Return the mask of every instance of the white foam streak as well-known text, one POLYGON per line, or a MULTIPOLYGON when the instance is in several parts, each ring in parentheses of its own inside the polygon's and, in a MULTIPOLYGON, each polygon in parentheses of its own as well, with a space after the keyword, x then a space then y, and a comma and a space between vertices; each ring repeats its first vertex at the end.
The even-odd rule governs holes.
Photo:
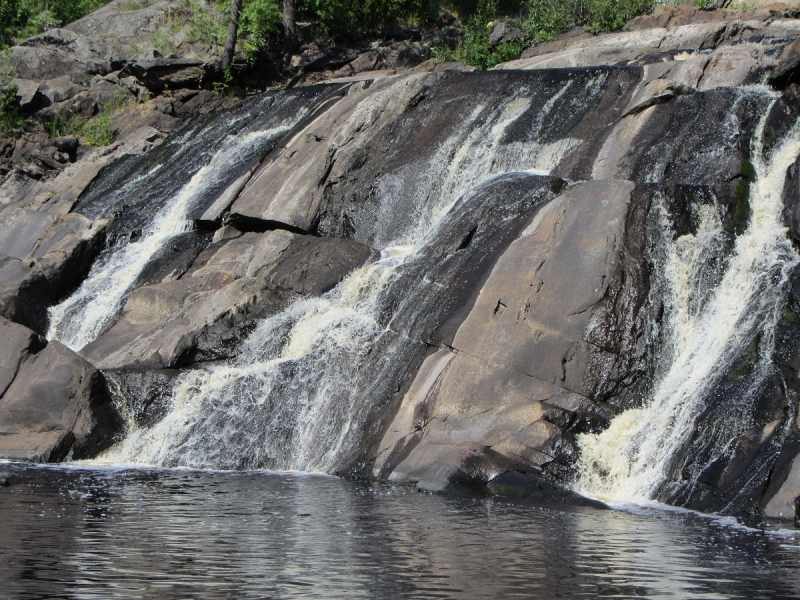
POLYGON ((231 136, 205 167, 201 167, 179 193, 154 217, 151 225, 139 241, 129 243, 109 257, 106 261, 97 264, 77 291, 62 303, 50 309, 48 339, 54 339, 77 351, 95 339, 109 320, 117 313, 138 278, 148 264, 172 238, 191 229, 192 224, 186 218, 200 194, 223 176, 230 167, 248 147, 285 132, 288 128, 280 127, 275 129, 252 132, 242 136, 231 136))
POLYGON ((757 177, 750 190, 751 217, 747 230, 738 237, 726 271, 712 296, 704 304, 698 305, 697 274, 701 271, 705 248, 717 243, 722 226, 711 207, 702 208, 698 232, 675 239, 669 250, 665 276, 669 289, 667 326, 671 335, 672 363, 657 385, 650 401, 644 408, 629 410, 615 418, 607 430, 597 435, 581 435, 579 441, 581 453, 576 492, 603 499, 643 501, 651 499, 667 476, 671 461, 690 439, 697 418, 704 407, 705 393, 758 331, 770 336, 779 312, 782 285, 799 260, 786 236, 786 229, 781 220, 783 182, 787 168, 800 153, 800 127, 796 126, 769 156, 765 157, 761 143, 766 114, 755 137, 753 153, 757 177))
MULTIPOLYGON (((356 434, 370 410, 370 403, 355 386, 363 358, 372 351, 387 353, 380 360, 392 361, 393 344, 398 335, 379 325, 382 293, 407 263, 412 261, 464 193, 503 172, 526 170, 550 171, 577 142, 567 141, 549 145, 532 142, 502 143, 509 127, 531 108, 530 99, 514 98, 498 108, 478 105, 459 130, 442 144, 423 172, 408 172, 385 177, 377 186, 381 206, 391 210, 393 198, 412 182, 417 192, 415 214, 401 228, 394 225, 394 214, 378 220, 387 223, 380 259, 355 271, 324 297, 297 301, 281 313, 263 321, 246 340, 241 356, 229 364, 189 373, 173 388, 173 410, 153 428, 134 430, 123 443, 111 450, 105 458, 127 463, 249 468, 267 464, 272 468, 333 471, 359 440, 356 434), (389 342, 380 347, 384 335, 389 342)), ((545 106, 531 135, 537 136, 555 103, 566 93, 569 83, 545 106)), ((379 373, 364 374, 364 378, 380 377, 379 373)))

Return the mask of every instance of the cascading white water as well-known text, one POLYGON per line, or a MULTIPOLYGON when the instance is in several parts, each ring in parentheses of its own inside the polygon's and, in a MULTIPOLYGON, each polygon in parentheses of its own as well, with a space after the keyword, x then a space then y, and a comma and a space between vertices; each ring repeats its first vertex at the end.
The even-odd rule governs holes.
MULTIPOLYGON (((530 100, 515 98, 498 107, 477 106, 463 128, 470 132, 466 139, 458 132, 443 143, 425 173, 415 173, 417 197, 415 218, 382 240, 382 259, 356 270, 324 297, 297 301, 281 313, 263 321, 246 340, 243 353, 230 363, 188 373, 173 387, 171 412, 152 428, 133 430, 124 441, 103 455, 108 460, 130 463, 226 468, 263 467, 333 472, 358 441, 358 431, 370 409, 365 390, 380 384, 381 373, 360 368, 366 354, 382 351, 381 362, 400 362, 403 342, 400 335, 379 324, 382 293, 432 236, 463 193, 507 171, 549 172, 577 142, 567 142, 554 149, 541 144, 500 144, 507 127, 530 107, 530 100), (481 113, 492 115, 483 121, 478 118, 481 113)), ((394 183, 403 177, 387 176, 378 186, 383 199, 391 199, 394 183)), ((551 111, 558 98, 549 102, 544 113, 551 111)))
POLYGON ((226 171, 251 149, 277 137, 289 130, 287 126, 252 132, 239 136, 231 135, 207 164, 198 170, 187 184, 158 213, 140 240, 128 244, 94 266, 89 275, 76 292, 60 304, 50 308, 48 339, 54 339, 77 351, 95 339, 109 320, 116 314, 139 276, 151 260, 176 236, 189 230, 193 224, 186 218, 199 196, 207 187, 225 176, 226 171))
POLYGON ((713 207, 700 207, 698 232, 677 238, 669 245, 664 277, 669 296, 666 302, 666 326, 670 347, 665 358, 673 360, 656 384, 650 400, 645 407, 626 411, 613 419, 609 428, 598 435, 579 435, 580 457, 575 490, 584 495, 613 500, 650 501, 667 477, 671 461, 690 439, 697 417, 704 407, 706 394, 742 349, 760 332, 763 337, 761 351, 768 354, 772 347, 770 340, 782 306, 784 283, 800 259, 789 241, 781 218, 783 186, 787 169, 800 153, 800 122, 796 125, 771 152, 764 154, 763 139, 767 110, 753 138, 752 158, 757 178, 750 188, 751 217, 746 231, 738 237, 724 274, 713 293, 700 304, 695 299, 702 294, 700 276, 709 248, 719 243, 721 224, 713 207))

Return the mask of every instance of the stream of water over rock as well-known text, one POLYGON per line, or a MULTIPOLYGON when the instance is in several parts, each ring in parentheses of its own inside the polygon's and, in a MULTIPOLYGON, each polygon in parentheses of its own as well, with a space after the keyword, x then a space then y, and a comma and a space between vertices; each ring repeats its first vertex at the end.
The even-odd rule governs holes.
MULTIPOLYGON (((97 263, 77 291, 64 302, 50 309, 48 338, 58 340, 73 350, 79 350, 95 339, 118 311, 141 273, 159 252, 177 236, 191 230, 193 223, 187 218, 199 195, 250 160, 266 147, 288 131, 290 127, 282 126, 273 129, 241 133, 228 136, 206 165, 200 168, 185 185, 156 215, 138 240, 130 242, 97 263)), ((159 165, 142 178, 138 178, 128 185, 133 188, 146 185, 148 179, 156 177, 163 166, 159 165)))
MULTIPOLYGON (((576 143, 568 139, 549 144, 531 143, 499 144, 511 125, 531 109, 531 99, 513 98, 494 108, 479 102, 465 123, 466 139, 459 133, 444 141, 425 172, 414 174, 419 181, 437 183, 420 186, 424 192, 413 205, 414 216, 405 227, 387 227, 377 241, 381 258, 353 272, 333 290, 319 298, 296 301, 284 311, 261 322, 244 343, 242 354, 232 362, 187 373, 173 386, 170 413, 154 427, 134 429, 124 441, 104 454, 105 459, 128 463, 219 468, 276 468, 331 472, 356 457, 362 431, 375 405, 392 392, 383 385, 397 378, 387 374, 404 366, 419 343, 407 336, 383 314, 392 295, 403 293, 403 305, 414 314, 428 311, 443 286, 414 273, 434 260, 425 253, 440 228, 481 200, 481 190, 506 177, 546 175, 576 143)), ((570 86, 570 81, 543 106, 531 135, 537 136, 551 109, 570 86)), ((396 192, 392 178, 382 183, 381 194, 390 199, 396 192)))
POLYGON ((675 456, 684 448, 705 405, 708 393, 737 355, 757 337, 759 357, 757 369, 764 369, 772 360, 774 329, 783 309, 789 276, 800 260, 787 235, 787 229, 782 219, 782 194, 787 169, 800 153, 800 123, 796 124, 779 145, 767 151, 763 142, 768 110, 762 117, 752 143, 752 158, 756 176, 750 191, 751 216, 746 230, 738 236, 719 283, 706 279, 708 262, 719 250, 723 234, 722 223, 714 206, 697 207, 700 225, 696 233, 684 235, 672 240, 667 249, 667 263, 662 276, 669 295, 665 329, 668 333, 668 346, 659 358, 668 364, 644 407, 629 410, 616 417, 604 432, 580 436, 580 456, 575 490, 585 495, 612 500, 652 500, 666 479, 675 456))
MULTIPOLYGON (((781 396, 757 420, 746 413, 723 433, 699 440, 704 452, 686 451, 709 397, 751 344, 757 346, 755 366, 740 381, 747 402, 770 373, 775 333, 798 258, 782 219, 785 173, 800 152, 798 124, 765 142, 777 95, 760 86, 724 87, 627 112, 642 87, 639 68, 605 67, 530 73, 418 74, 363 84, 276 91, 187 127, 155 150, 112 166, 82 197, 76 207, 94 219, 114 217, 108 244, 80 288, 50 311, 49 337, 72 347, 105 373, 128 427, 101 456, 116 463, 218 469, 293 469, 394 478, 438 490, 461 484, 488 486, 500 475, 524 476, 523 486, 548 486, 602 499, 657 500, 697 507, 688 496, 700 471, 721 458, 720 446, 753 428, 782 420, 770 456, 752 461, 765 477, 792 430, 791 407, 775 418, 781 396), (658 138, 658 113, 692 115, 658 138), (684 453, 700 457, 690 470, 675 466, 684 453), (302 283, 310 271, 316 285, 302 283)), ((747 490, 749 506, 763 498, 764 490, 747 490)))

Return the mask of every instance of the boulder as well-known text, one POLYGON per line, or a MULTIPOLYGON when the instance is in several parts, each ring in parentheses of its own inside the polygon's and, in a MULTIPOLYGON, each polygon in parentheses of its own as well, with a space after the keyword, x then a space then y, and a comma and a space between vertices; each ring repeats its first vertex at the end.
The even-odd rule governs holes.
POLYGON ((489 37, 489 41, 494 47, 504 43, 516 40, 524 41, 526 37, 522 31, 509 25, 505 22, 500 21, 495 25, 489 37))
POLYGON ((44 347, 46 342, 43 338, 28 328, 9 321, 0 317, 0 339, 2 343, 0 347, 0 399, 16 377, 21 364, 44 347))
POLYGON ((472 446, 489 447, 526 470, 551 465, 557 471, 569 462, 563 457, 575 452, 565 443, 563 429, 553 422, 552 408, 575 412, 592 408, 598 387, 586 376, 595 354, 606 352, 588 340, 587 330, 620 266, 619 258, 634 184, 621 182, 590 182, 570 188, 541 209, 531 225, 501 254, 463 323, 458 328, 452 343, 425 360, 380 446, 373 473, 399 481, 414 480, 427 489, 443 489, 458 479, 456 468, 472 455, 472 446))
POLYGON ((326 50, 322 50, 313 54, 303 56, 296 66, 306 72, 313 72, 336 69, 354 60, 358 57, 358 52, 353 49, 341 47, 333 47, 326 50))
MULTIPOLYGON (((719 54, 709 72, 721 81, 734 82, 722 85, 736 85, 753 82, 775 67, 775 61, 771 56, 786 43, 787 36, 793 38, 800 34, 800 24, 795 20, 767 21, 755 19, 746 21, 731 21, 701 22, 671 27, 646 28, 594 37, 579 35, 559 39, 535 46, 525 51, 520 59, 499 65, 497 69, 534 69, 580 67, 615 64, 624 64, 647 59, 648 56, 660 56, 659 60, 683 57, 683 52, 690 50, 719 54), (744 43, 755 34, 762 36, 758 43, 744 43)), ((712 78, 708 85, 717 85, 712 78)))
POLYGON ((800 83, 800 36, 790 44, 785 47, 780 56, 776 65, 769 78, 770 83, 773 87, 780 88, 784 88, 791 83, 800 83))
POLYGON ((58 342, 50 342, 46 347, 21 365, 16 377, 0 399, 0 456, 11 459, 40 462, 60 461, 69 458, 79 459, 93 456, 111 443, 121 424, 107 391, 104 378, 94 367, 58 342))
POLYGON ((67 77, 74 83, 87 84, 93 75, 105 75, 122 67, 124 63, 124 51, 107 38, 93 38, 65 29, 52 29, 37 36, 32 37, 11 49, 11 56, 17 65, 17 77, 38 81, 67 77))
POLYGON ((89 38, 117 40, 120 44, 128 46, 137 45, 150 41, 160 26, 165 23, 171 14, 181 9, 180 4, 162 0, 151 3, 136 10, 129 10, 125 0, 113 0, 99 9, 63 28, 89 38))
POLYGON ((151 92, 160 93, 167 89, 194 88, 200 87, 206 76, 206 67, 203 60, 188 58, 157 58, 150 61, 129 64, 121 73, 123 77, 129 73, 138 79, 151 92))
POLYGON ((39 91, 40 85, 37 81, 33 81, 28 79, 17 79, 12 80, 12 85, 16 86, 17 90, 16 95, 16 102, 22 112, 27 113, 36 112, 41 106, 42 97, 39 91))
POLYGON ((381 50, 382 57, 381 68, 386 69, 394 69, 411 68, 423 62, 431 57, 431 51, 429 47, 418 42, 399 42, 381 50))
POLYGON ((800 512, 797 500, 800 496, 800 454, 789 461, 787 472, 783 474, 783 480, 780 484, 777 490, 769 499, 764 508, 764 516, 771 518, 787 520, 792 519, 796 521, 800 518, 800 512))
POLYGON ((39 87, 39 91, 43 99, 45 106, 49 106, 60 103, 73 97, 82 91, 83 87, 76 84, 71 81, 70 76, 64 76, 46 80, 41 83, 39 87))
POLYGON ((8 319, 25 325, 43 334, 46 327, 46 310, 50 305, 79 284, 82 276, 87 273, 93 260, 103 245, 109 220, 92 221, 78 214, 59 215, 51 213, 8 207, 0 213, 6 223, 13 223, 13 228, 0 229, 0 244, 2 260, 0 267, 0 315, 8 319))

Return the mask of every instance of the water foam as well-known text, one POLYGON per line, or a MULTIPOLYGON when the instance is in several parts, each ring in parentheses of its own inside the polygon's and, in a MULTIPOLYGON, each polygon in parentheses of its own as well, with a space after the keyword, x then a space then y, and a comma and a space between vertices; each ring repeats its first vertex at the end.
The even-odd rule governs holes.
POLYGON ((754 138, 752 153, 757 178, 750 188, 751 217, 746 231, 738 237, 724 275, 712 294, 701 304, 695 300, 703 296, 701 272, 708 247, 718 244, 722 231, 720 220, 710 207, 701 207, 698 232, 679 237, 669 246, 665 277, 669 293, 667 303, 667 322, 672 360, 645 407, 626 411, 613 419, 609 428, 600 434, 579 436, 580 456, 575 490, 582 494, 603 499, 645 501, 653 499, 660 485, 668 478, 671 462, 689 440, 708 391, 740 352, 760 333, 762 361, 770 359, 772 333, 779 316, 787 278, 800 259, 789 241, 781 218, 783 185, 787 167, 800 155, 800 123, 796 125, 771 152, 765 153, 762 141, 768 110, 761 121, 754 138))
MULTIPOLYGON (((273 129, 252 132, 241 136, 230 136, 208 164, 198 170, 176 196, 157 213, 148 229, 138 241, 129 243, 94 266, 89 275, 76 292, 60 304, 50 308, 47 338, 57 340, 74 350, 78 351, 96 338, 108 322, 119 310, 144 269, 166 246, 170 240, 192 228, 192 222, 186 218, 201 195, 209 185, 217 182, 237 162, 252 149, 286 132, 289 128, 283 126, 273 129)), ((148 172, 147 177, 154 175, 159 169, 148 172)))
MULTIPOLYGON (((385 178, 378 188, 382 203, 391 204, 396 181, 414 181, 417 192, 414 218, 383 234, 381 257, 373 263, 356 270, 330 292, 319 298, 298 300, 282 312, 262 321, 244 343, 242 355, 229 363, 184 374, 172 390, 172 409, 168 415, 151 429, 134 429, 123 442, 108 452, 103 459, 129 463, 222 468, 276 468, 333 472, 353 453, 374 401, 372 389, 382 383, 382 365, 407 360, 400 356, 411 342, 380 323, 384 292, 427 243, 464 193, 505 172, 531 170, 548 173, 578 141, 552 145, 502 142, 508 128, 532 107, 529 99, 511 98, 498 107, 478 106, 466 120, 464 127, 442 143, 425 172, 385 178)), ((539 129, 566 88, 541 113, 539 129)))

